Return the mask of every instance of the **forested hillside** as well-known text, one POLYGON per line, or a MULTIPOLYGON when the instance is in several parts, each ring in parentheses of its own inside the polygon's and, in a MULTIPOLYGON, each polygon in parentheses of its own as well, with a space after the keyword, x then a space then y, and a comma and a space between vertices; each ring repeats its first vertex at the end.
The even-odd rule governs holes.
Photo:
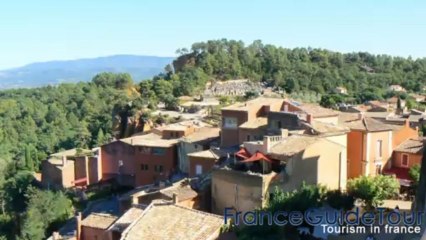
POLYGON ((321 93, 325 93, 337 86, 344 86, 351 92, 358 92, 370 88, 384 88, 392 84, 400 84, 408 90, 413 91, 419 91, 426 82, 426 59, 415 59, 389 56, 385 55, 374 55, 364 52, 344 54, 327 50, 319 49, 302 48, 288 49, 256 41, 247 46, 243 42, 223 39, 219 40, 196 43, 192 45, 191 49, 180 49, 181 56, 174 63, 175 70, 179 72, 192 67, 201 70, 212 78, 225 80, 234 78, 247 78, 257 81, 263 81, 290 92, 305 91, 309 90, 321 93))
POLYGON ((47 234, 60 225, 73 214, 71 210, 71 203, 63 194, 38 190, 34 180, 33 172, 39 170, 42 161, 46 159, 48 155, 64 149, 79 148, 90 148, 109 141, 113 135, 121 132, 121 118, 133 117, 142 106, 139 95, 129 74, 102 73, 94 77, 91 83, 65 84, 33 89, 21 89, 4 91, 0 92, 0 240, 2 235, 10 239, 20 236, 24 239, 44 239, 47 234))

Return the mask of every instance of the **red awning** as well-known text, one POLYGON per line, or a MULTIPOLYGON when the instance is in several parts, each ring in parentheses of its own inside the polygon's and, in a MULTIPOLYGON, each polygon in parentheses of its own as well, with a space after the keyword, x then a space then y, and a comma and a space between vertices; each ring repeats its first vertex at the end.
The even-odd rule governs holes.
POLYGON ((240 162, 252 162, 264 160, 265 161, 272 163, 272 160, 262 153, 258 151, 250 157, 240 162))
POLYGON ((237 153, 236 151, 235 155, 240 157, 246 159, 250 157, 250 153, 244 148, 241 148, 237 153))
POLYGON ((77 180, 73 181, 74 185, 87 185, 87 178, 81 178, 79 179, 75 179, 77 180))

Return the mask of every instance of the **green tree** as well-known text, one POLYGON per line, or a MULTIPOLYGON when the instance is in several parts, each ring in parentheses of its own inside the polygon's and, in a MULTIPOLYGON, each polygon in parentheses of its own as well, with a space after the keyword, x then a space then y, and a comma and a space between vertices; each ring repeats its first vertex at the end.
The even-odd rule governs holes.
POLYGON ((52 230, 57 228, 63 224, 66 220, 72 216, 72 202, 61 192, 44 191, 33 188, 30 188, 27 193, 28 203, 28 208, 26 212, 22 226, 21 235, 22 239, 35 240, 44 239, 51 234, 52 230))
POLYGON ((416 105, 417 105, 415 100, 412 98, 407 98, 406 101, 406 106, 408 109, 412 109, 416 107, 416 105))
POLYGON ((347 186, 347 190, 349 194, 364 201, 367 208, 371 208, 376 207, 381 204, 383 200, 390 198, 398 194, 400 189, 399 183, 397 179, 391 176, 382 175, 378 175, 374 177, 368 176, 362 176, 358 178, 348 180, 347 186))
POLYGON ((29 187, 33 185, 34 179, 33 173, 28 171, 18 171, 11 177, 7 179, 2 188, 2 198, 5 204, 5 208, 7 212, 12 213, 18 214, 24 211, 27 205, 27 199, 26 194, 29 187))
POLYGON ((104 134, 102 128, 100 128, 98 132, 96 140, 96 144, 94 145, 99 146, 100 146, 106 143, 107 141, 107 139, 104 134))
POLYGON ((413 186, 416 187, 418 185, 420 177, 420 165, 418 164, 414 165, 409 169, 409 175, 410 177, 413 182, 413 186))

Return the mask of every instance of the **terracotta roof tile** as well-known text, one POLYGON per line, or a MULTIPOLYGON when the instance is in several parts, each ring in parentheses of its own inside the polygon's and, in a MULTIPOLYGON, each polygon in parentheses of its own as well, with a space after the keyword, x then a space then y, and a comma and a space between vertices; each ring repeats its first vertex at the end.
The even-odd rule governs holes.
POLYGON ((337 111, 327 108, 325 108, 317 104, 305 103, 296 106, 308 114, 310 114, 315 118, 327 117, 338 116, 339 113, 337 111))
POLYGON ((83 226, 100 229, 106 229, 118 218, 109 214, 96 213, 92 213, 83 220, 82 221, 82 226, 83 226))
POLYGON ((416 139, 409 139, 403 142, 394 149, 394 151, 400 152, 413 153, 415 154, 422 153, 423 149, 423 138, 418 138, 416 139))
POLYGON ((183 141, 184 140, 188 142, 198 142, 211 139, 218 138, 219 138, 220 134, 220 128, 214 127, 202 127, 198 129, 197 129, 191 134, 187 136, 183 137, 183 141))
POLYGON ((378 120, 376 120, 372 118, 364 116, 360 118, 358 113, 353 114, 353 113, 347 114, 349 113, 341 113, 339 116, 339 121, 342 125, 354 130, 369 131, 369 132, 384 131, 394 130, 394 127, 388 124, 386 124, 378 120))
POLYGON ((197 192, 195 191, 188 185, 182 186, 178 185, 176 186, 171 186, 171 187, 160 190, 160 194, 161 193, 168 197, 172 199, 174 194, 177 194, 179 201, 183 201, 188 199, 192 199, 198 196, 197 192))
POLYGON ((141 239, 148 240, 166 239, 171 240, 179 240, 183 239, 188 240, 193 240, 208 239, 218 234, 223 223, 223 217, 216 215, 175 205, 167 204, 151 204, 137 220, 125 230, 122 236, 122 239, 127 240, 137 240, 141 239))
POLYGON ((132 223, 138 219, 142 214, 143 213, 143 209, 139 207, 133 207, 128 210, 112 224, 109 228, 111 230, 122 232, 132 223))
POLYGON ((272 147, 269 152, 271 156, 292 156, 302 151, 311 145, 319 140, 320 139, 316 137, 300 136, 293 135, 284 139, 273 146, 272 147))
POLYGON ((256 129, 260 127, 266 127, 268 123, 268 119, 264 117, 259 117, 255 119, 254 120, 245 122, 244 124, 240 125, 240 128, 247 129, 256 129))

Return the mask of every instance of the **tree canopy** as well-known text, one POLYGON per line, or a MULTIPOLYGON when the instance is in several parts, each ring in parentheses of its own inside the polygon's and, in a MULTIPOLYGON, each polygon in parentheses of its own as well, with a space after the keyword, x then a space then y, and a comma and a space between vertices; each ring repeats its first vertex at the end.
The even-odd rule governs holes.
POLYGON ((383 200, 396 196, 399 192, 400 185, 397 179, 391 176, 382 175, 378 175, 374 177, 368 176, 363 176, 353 179, 348 180, 347 186, 347 190, 349 194, 364 201, 365 205, 369 208, 376 207, 381 204, 383 200))

